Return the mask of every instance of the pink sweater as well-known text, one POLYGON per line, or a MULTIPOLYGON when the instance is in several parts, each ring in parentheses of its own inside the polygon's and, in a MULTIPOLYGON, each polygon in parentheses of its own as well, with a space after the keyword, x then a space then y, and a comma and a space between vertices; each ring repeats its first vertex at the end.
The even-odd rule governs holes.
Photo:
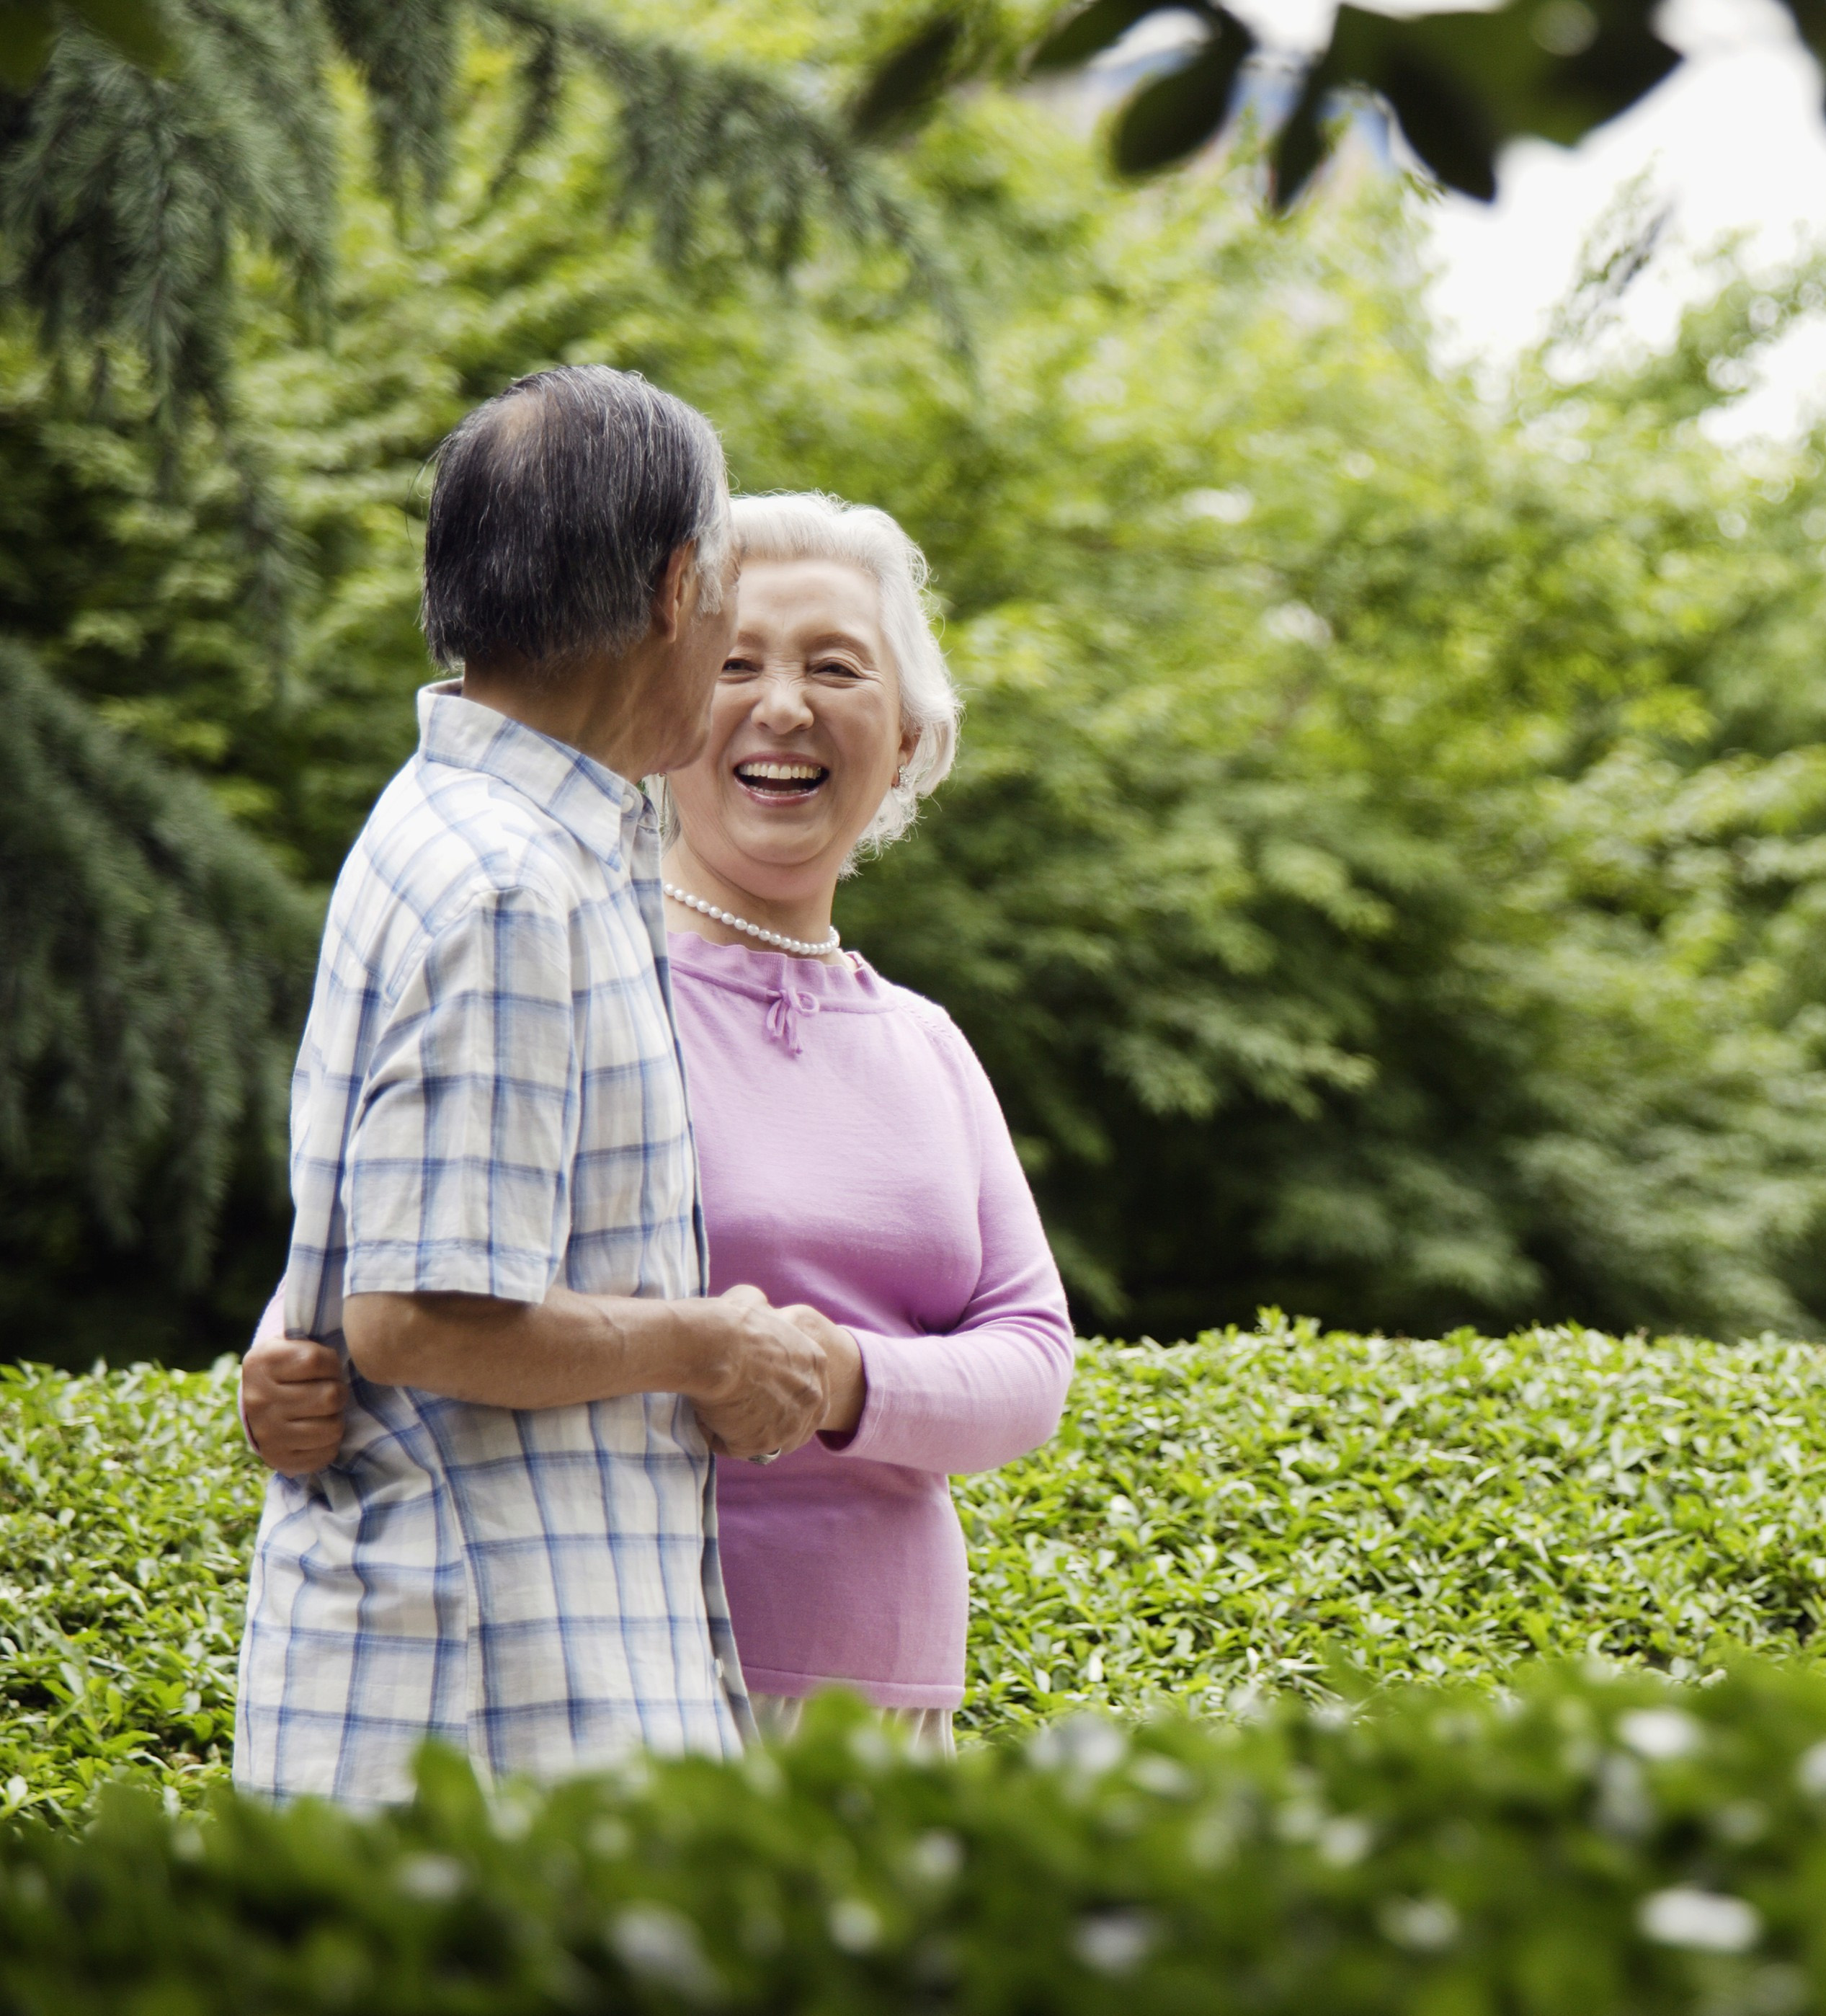
MULTIPOLYGON (((878 1706, 950 1709, 962 1699, 968 1593, 967 1560, 947 1475, 992 1468, 1039 1445, 1056 1427, 1073 1366, 1073 1335, 1060 1280, 993 1090, 962 1034, 940 1007, 875 975, 674 934, 670 941, 673 983, 700 1164, 714 1290, 752 1283, 777 1306, 807 1301, 854 1331, 863 1352, 868 1393, 858 1427, 847 1439, 821 1437, 769 1467, 728 1460, 717 1464, 719 1519, 726 1587, 748 1687, 757 1692, 802 1696, 825 1681, 846 1682, 878 1706)), ((282 1293, 262 1317, 260 1335, 282 1332, 282 1293)))
POLYGON ((714 1290, 753 1283, 776 1305, 807 1301, 857 1334, 864 1356, 868 1397, 849 1439, 822 1437, 767 1468, 728 1460, 717 1466, 719 1517, 727 1589, 748 1687, 759 1692, 800 1696, 827 1680, 846 1681, 879 1706, 951 1708, 962 1698, 967 1600, 965 1550, 946 1478, 1004 1463, 1044 1441, 1056 1427, 1072 1369, 1073 1334, 1058 1274, 993 1090, 968 1044, 942 1009, 876 975, 674 934, 670 941, 674 986, 700 1164, 714 1290))

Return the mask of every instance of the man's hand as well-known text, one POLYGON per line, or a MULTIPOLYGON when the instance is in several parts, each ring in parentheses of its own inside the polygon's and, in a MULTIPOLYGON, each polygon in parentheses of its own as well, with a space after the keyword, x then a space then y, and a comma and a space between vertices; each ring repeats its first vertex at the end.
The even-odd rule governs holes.
POLYGON ((342 1439, 343 1410, 348 1389, 340 1359, 334 1350, 322 1343, 262 1331, 243 1358, 241 1376, 242 1406, 249 1434, 262 1461, 282 1474, 293 1476, 312 1474, 332 1461, 342 1439))
POLYGON ((707 1438, 718 1454, 741 1457, 788 1452, 801 1445, 818 1430, 829 1406, 829 1367, 823 1343, 786 1312, 772 1309, 759 1289, 739 1285, 704 1307, 716 1317, 701 1341, 702 1370, 684 1390, 692 1400, 707 1438))

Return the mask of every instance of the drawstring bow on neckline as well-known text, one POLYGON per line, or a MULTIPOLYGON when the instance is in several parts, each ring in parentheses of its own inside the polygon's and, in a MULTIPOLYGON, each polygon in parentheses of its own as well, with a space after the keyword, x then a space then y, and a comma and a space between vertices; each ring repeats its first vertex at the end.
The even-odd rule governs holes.
POLYGON ((817 1015, 821 1007, 817 996, 803 990, 788 988, 771 993, 765 1025, 767 1035, 781 1042, 793 1057, 803 1054, 798 1017, 817 1015))

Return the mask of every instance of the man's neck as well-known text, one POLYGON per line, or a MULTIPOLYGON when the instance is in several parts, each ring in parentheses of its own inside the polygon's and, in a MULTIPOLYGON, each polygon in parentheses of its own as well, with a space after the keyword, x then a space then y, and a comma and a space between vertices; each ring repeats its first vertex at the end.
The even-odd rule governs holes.
POLYGON ((553 671, 516 657, 505 657, 466 665, 462 682, 462 696, 587 754, 625 779, 636 782, 649 770, 658 741, 647 702, 652 682, 647 667, 632 662, 640 656, 638 648, 624 659, 598 654, 553 671))

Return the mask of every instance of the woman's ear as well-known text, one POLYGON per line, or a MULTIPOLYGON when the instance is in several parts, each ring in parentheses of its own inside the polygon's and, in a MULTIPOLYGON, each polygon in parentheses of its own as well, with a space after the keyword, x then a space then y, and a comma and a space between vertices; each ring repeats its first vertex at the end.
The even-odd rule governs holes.
MULTIPOLYGON (((921 730, 916 726, 908 726, 903 724, 898 751, 898 765, 902 770, 917 750, 921 737, 921 730)), ((897 784, 900 779, 897 775, 897 784)))

